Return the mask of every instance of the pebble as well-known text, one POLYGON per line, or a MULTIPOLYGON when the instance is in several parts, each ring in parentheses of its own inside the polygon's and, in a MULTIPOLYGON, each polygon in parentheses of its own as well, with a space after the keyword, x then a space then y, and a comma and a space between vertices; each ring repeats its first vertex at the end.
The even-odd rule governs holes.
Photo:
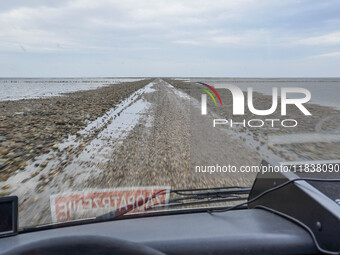
POLYGON ((3 186, 2 189, 5 190, 9 189, 10 188, 10 184, 7 184, 3 186))
POLYGON ((41 180, 42 180, 46 179, 46 175, 45 174, 41 174, 39 178, 41 180))
POLYGON ((40 166, 41 167, 43 168, 47 166, 48 163, 49 162, 45 161, 41 163, 40 166))
POLYGON ((62 119, 60 119, 56 121, 56 124, 59 125, 65 125, 65 121, 62 119))
POLYGON ((5 190, 0 190, 0 197, 3 197, 8 195, 8 192, 4 191, 5 190))
POLYGON ((47 153, 50 152, 50 149, 45 147, 42 151, 43 153, 47 153))
POLYGON ((35 177, 36 176, 41 172, 41 169, 39 169, 37 170, 31 174, 31 177, 35 177))
POLYGON ((16 156, 17 155, 13 152, 9 152, 7 155, 7 157, 12 158, 16 156))
POLYGON ((4 156, 8 154, 9 152, 10 151, 6 148, 1 147, 0 150, 0 154, 4 155, 4 156))

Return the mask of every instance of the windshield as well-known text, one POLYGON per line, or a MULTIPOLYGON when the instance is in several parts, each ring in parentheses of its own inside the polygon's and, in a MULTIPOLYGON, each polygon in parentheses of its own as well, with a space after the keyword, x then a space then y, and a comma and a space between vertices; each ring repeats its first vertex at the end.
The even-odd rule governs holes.
POLYGON ((339 3, 335 1, 76 1, 14 1, 0 2, 0 196, 19 196, 19 228, 97 217, 112 212, 116 215, 128 213, 146 213, 150 211, 233 205, 246 198, 264 159, 279 162, 316 162, 339 159, 340 145, 340 72, 340 34, 339 3))

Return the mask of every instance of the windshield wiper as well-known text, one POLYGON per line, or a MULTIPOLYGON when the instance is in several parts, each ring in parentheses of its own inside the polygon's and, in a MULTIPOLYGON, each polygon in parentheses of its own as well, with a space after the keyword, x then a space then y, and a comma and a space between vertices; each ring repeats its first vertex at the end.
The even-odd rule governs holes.
MULTIPOLYGON (((198 205, 212 203, 217 203, 238 201, 247 200, 249 194, 251 190, 251 187, 230 186, 228 187, 204 188, 195 189, 191 189, 171 190, 170 194, 173 194, 173 198, 169 200, 167 207, 174 207, 194 205, 198 205)), ((158 209, 157 207, 153 207, 153 209, 158 209)))
MULTIPOLYGON (((229 202, 247 200, 249 194, 251 189, 250 187, 231 186, 229 187, 203 188, 195 189, 185 189, 171 190, 169 193, 176 197, 169 200, 169 204, 163 205, 165 204, 153 206, 146 210, 152 209, 153 210, 162 209, 164 208, 194 205, 213 203, 229 202)), ((135 202, 124 207, 119 208, 108 213, 96 217, 96 220, 109 220, 116 219, 132 211, 138 207, 145 205, 147 201, 140 203, 136 200, 135 202)), ((166 194, 166 190, 162 190, 154 194, 150 197, 153 199, 157 196, 166 194)))

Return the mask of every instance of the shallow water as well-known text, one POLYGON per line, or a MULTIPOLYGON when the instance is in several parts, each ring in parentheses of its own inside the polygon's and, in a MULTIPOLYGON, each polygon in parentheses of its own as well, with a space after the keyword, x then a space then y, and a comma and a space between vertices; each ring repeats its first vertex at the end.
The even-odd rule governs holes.
POLYGON ((268 95, 272 95, 272 88, 275 87, 281 88, 282 87, 297 87, 304 88, 308 89, 311 93, 312 97, 310 103, 326 106, 334 107, 335 108, 340 109, 340 102, 339 98, 340 92, 340 78, 247 78, 249 79, 243 78, 190 78, 189 80, 193 82, 198 82, 196 81, 204 82, 213 86, 221 85, 226 84, 232 84, 246 91, 248 87, 252 87, 254 91, 260 92, 260 93, 268 95))
POLYGON ((78 91, 83 90, 88 90, 95 89, 99 87, 108 85, 113 84, 118 84, 124 82, 137 81, 142 79, 122 78, 0 78, 0 101, 27 99, 41 98, 45 97, 58 96, 62 93, 66 93, 78 91))

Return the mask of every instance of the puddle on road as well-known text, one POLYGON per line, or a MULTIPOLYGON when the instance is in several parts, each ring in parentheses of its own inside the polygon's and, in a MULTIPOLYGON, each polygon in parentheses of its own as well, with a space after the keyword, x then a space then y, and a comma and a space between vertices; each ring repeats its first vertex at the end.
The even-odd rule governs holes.
MULTIPOLYGON (((150 108, 151 104, 143 99, 139 99, 132 104, 127 108, 121 112, 119 116, 116 119, 106 126, 106 128, 98 134, 96 138, 91 141, 85 148, 77 158, 76 163, 81 162, 93 165, 106 163, 110 158, 111 154, 117 146, 121 144, 124 139, 135 126, 139 121, 142 115, 150 108)), ((66 168, 72 168, 76 169, 76 167, 71 164, 66 168)), ((95 170, 99 173, 100 169, 95 170)))

